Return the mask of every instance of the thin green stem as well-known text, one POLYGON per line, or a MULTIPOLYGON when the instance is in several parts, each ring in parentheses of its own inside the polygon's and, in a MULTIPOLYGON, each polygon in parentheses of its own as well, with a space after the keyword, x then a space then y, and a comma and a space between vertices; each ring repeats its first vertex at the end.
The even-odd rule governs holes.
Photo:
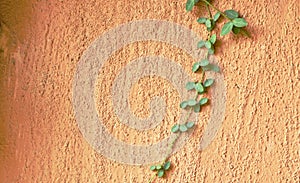
POLYGON ((206 8, 210 16, 210 18, 212 18, 212 14, 208 5, 209 4, 206 4, 206 8))
POLYGON ((220 10, 214 6, 209 2, 206 0, 202 0, 203 2, 207 4, 207 5, 211 7, 218 12, 223 16, 229 20, 231 20, 227 15, 220 10))
POLYGON ((149 180, 148 183, 152 183, 155 179, 156 177, 156 173, 154 174, 153 175, 149 180))

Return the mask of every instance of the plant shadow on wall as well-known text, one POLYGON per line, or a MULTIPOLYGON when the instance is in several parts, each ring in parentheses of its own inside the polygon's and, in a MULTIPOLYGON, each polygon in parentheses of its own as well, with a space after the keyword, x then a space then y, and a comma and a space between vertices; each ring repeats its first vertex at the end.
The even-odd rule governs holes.
POLYGON ((189 121, 188 120, 192 112, 199 113, 203 107, 209 103, 209 98, 202 96, 208 92, 210 86, 214 85, 214 79, 206 78, 206 71, 220 72, 220 68, 216 65, 210 62, 210 55, 215 54, 216 43, 218 38, 226 35, 232 33, 236 35, 241 34, 250 37, 250 34, 244 29, 248 24, 246 20, 235 10, 230 9, 222 11, 216 7, 212 4, 211 0, 187 0, 186 5, 186 11, 192 11, 196 7, 203 7, 207 11, 206 16, 200 16, 197 20, 198 23, 204 25, 208 31, 208 35, 206 39, 199 41, 197 47, 200 49, 206 49, 207 51, 205 58, 193 64, 192 68, 192 72, 200 74, 199 81, 191 81, 186 84, 185 88, 190 91, 195 91, 195 97, 191 99, 188 99, 180 103, 180 107, 184 110, 188 110, 187 116, 185 118, 186 123, 182 124, 176 124, 170 129, 171 133, 176 133, 176 138, 172 142, 167 148, 168 154, 161 163, 150 166, 150 170, 154 172, 153 176, 147 181, 150 183, 154 181, 156 177, 163 178, 168 170, 169 171, 172 165, 171 161, 169 160, 173 149, 176 142, 182 133, 184 133, 195 126, 195 122, 189 121), (218 26, 221 19, 225 19, 225 22, 222 26, 221 31, 218 35, 214 30, 218 26))

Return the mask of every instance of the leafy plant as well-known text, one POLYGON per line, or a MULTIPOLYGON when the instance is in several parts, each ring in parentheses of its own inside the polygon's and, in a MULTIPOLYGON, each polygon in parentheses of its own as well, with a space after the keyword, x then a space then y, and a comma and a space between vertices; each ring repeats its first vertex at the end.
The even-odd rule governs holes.
MULTIPOLYGON (((218 37, 216 33, 212 34, 212 33, 218 22, 221 16, 227 20, 223 25, 219 36, 224 36, 230 33, 237 34, 241 33, 249 37, 250 37, 249 33, 244 29, 248 24, 246 20, 240 16, 238 12, 235 10, 230 9, 223 11, 220 10, 213 5, 212 5, 210 0, 187 0, 186 5, 186 11, 191 11, 199 2, 206 7, 209 16, 205 17, 203 16, 197 19, 197 22, 204 25, 209 33, 208 39, 204 40, 200 40, 197 44, 198 49, 205 48, 207 51, 206 57, 195 63, 194 63, 191 70, 195 73, 202 73, 202 75, 198 81, 190 81, 186 83, 185 88, 189 91, 193 91, 197 94, 195 98, 185 100, 180 103, 180 108, 184 109, 189 111, 186 117, 187 121, 192 111, 197 113, 201 111, 201 108, 209 103, 209 99, 206 97, 201 97, 199 96, 205 94, 208 90, 214 83, 214 79, 205 77, 207 71, 220 72, 220 68, 214 64, 209 61, 209 55, 215 54, 215 46, 218 37), (211 7, 215 11, 214 15, 211 9, 211 7)), ((187 122, 183 124, 176 124, 171 127, 171 132, 177 134, 175 140, 170 144, 169 148, 171 151, 176 141, 181 133, 185 133, 190 129, 195 126, 195 122, 187 122)), ((149 168, 157 173, 151 178, 149 182, 152 182, 156 177, 162 177, 165 175, 165 171, 168 170, 171 165, 171 161, 167 161, 170 155, 159 165, 153 165, 149 168)))

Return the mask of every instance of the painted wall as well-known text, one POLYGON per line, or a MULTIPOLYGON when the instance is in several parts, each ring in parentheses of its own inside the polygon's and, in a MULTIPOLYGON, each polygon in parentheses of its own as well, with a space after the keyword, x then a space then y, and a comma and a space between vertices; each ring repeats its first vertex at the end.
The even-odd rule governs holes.
MULTIPOLYGON (((135 20, 151 19, 175 22, 197 33, 199 37, 205 38, 207 33, 204 28, 195 21, 205 11, 201 7, 191 13, 185 12, 185 1, 105 1, 21 1, 15 2, 10 0, 0 2, 1 27, 0 38, 1 105, 0 142, 0 178, 1 182, 116 182, 146 182, 152 173, 149 169, 149 164, 137 166, 122 164, 109 159, 95 151, 85 139, 79 129, 75 116, 73 102, 73 81, 76 68, 83 53, 95 39, 119 25, 135 20)), ((198 123, 187 144, 176 153, 170 160, 176 164, 166 178, 156 182, 295 182, 300 182, 299 142, 300 70, 299 56, 300 26, 299 0, 259 1, 250 0, 224 1, 213 2, 220 9, 237 9, 249 22, 248 31, 253 35, 251 39, 232 35, 224 37, 218 44, 216 58, 222 70, 227 91, 225 117, 219 130, 211 144, 204 151, 199 151, 199 144, 208 122, 212 108, 208 106, 200 113, 198 123)), ((162 96, 166 104, 166 112, 163 120, 156 128, 145 131, 139 131, 122 124, 115 115, 110 89, 116 76, 131 60, 147 55, 158 55, 174 60, 194 79, 199 76, 191 73, 190 69, 195 60, 183 50, 158 41, 143 41, 127 45, 110 56, 107 62, 99 72, 95 94, 95 101, 97 112, 108 132, 118 139, 126 143, 144 145, 157 143, 168 136, 170 127, 181 117, 178 105, 181 100, 179 94, 169 82, 159 77, 144 77, 134 84, 127 95, 132 113, 141 118, 151 115, 149 107, 152 96, 162 96)))

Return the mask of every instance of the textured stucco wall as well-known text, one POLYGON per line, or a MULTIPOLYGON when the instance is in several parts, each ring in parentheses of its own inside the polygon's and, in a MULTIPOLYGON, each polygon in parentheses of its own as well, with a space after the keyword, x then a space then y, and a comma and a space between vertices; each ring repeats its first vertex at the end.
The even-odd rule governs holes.
MULTIPOLYGON (((195 21, 203 9, 195 10, 191 13, 185 12, 185 1, 160 1, 156 0, 142 1, 43 1, 11 1, 1 0, 0 5, 1 24, 0 41, 1 110, 0 137, 0 182, 104 182, 145 182, 152 175, 148 166, 136 166, 120 164, 108 159, 97 153, 84 139, 77 126, 72 105, 72 84, 76 66, 83 53, 92 42, 106 31, 119 25, 133 20, 150 19, 165 20, 178 23, 198 33, 200 38, 206 36, 205 28, 195 21)), ((265 0, 259 1, 249 0, 227 1, 222 0, 213 3, 221 9, 237 9, 249 22, 248 30, 252 35, 251 39, 232 35, 224 37, 219 44, 216 55, 223 72, 227 90, 227 97, 225 119, 214 140, 205 151, 198 151, 199 141, 209 116, 209 106, 201 115, 202 123, 198 126, 187 144, 170 159, 176 164, 166 178, 157 182, 286 182, 299 182, 300 171, 299 144, 300 68, 299 48, 300 34, 300 4, 298 0, 278 1, 265 0)), ((159 78, 154 77, 143 79, 132 88, 129 96, 131 108, 137 116, 142 117, 149 115, 148 103, 151 97, 157 95, 164 96, 167 104, 167 117, 160 126, 149 132, 139 132, 119 125, 111 108, 108 88, 98 84, 96 102, 98 111, 103 116, 105 125, 115 137, 128 143, 144 144, 156 142, 166 137, 172 124, 166 119, 177 119, 180 110, 177 105, 181 99, 169 84, 159 78), (105 112, 100 101, 104 102, 105 112)), ((99 74, 98 80, 110 83, 118 69, 122 68, 127 61, 143 55, 162 55, 177 60, 186 70, 190 69, 194 61, 185 53, 164 43, 146 41, 131 44, 114 54, 110 59, 107 66, 99 74)), ((189 71, 192 78, 197 77, 189 71)))

